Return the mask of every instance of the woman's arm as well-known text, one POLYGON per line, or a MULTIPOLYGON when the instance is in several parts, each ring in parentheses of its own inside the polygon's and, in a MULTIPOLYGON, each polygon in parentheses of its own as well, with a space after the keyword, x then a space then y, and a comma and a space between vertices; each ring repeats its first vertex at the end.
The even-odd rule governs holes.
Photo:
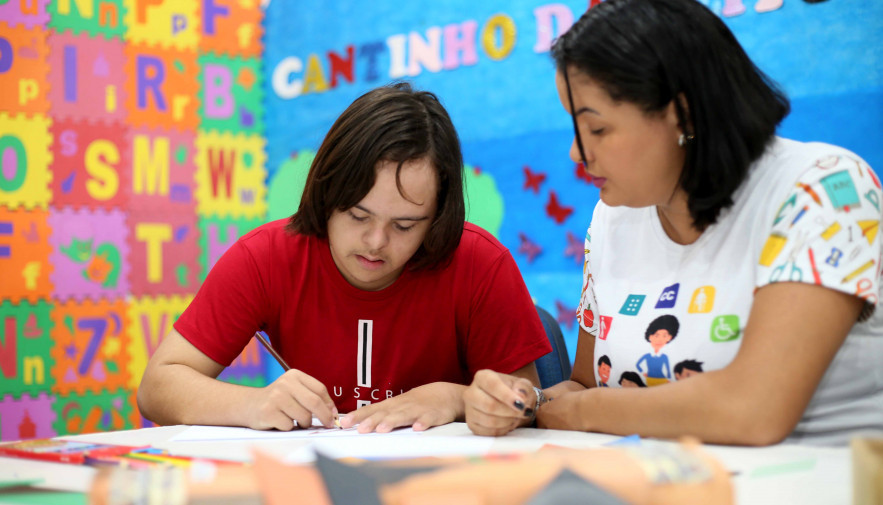
POLYGON ((314 415, 328 427, 332 426, 336 410, 324 384, 298 370, 288 371, 263 389, 226 383, 215 379, 224 367, 207 356, 176 331, 172 330, 163 340, 148 363, 139 388, 137 398, 139 409, 144 416, 160 424, 189 424, 243 426, 258 429, 292 430, 296 419, 300 426, 310 427, 314 415))
MULTIPOLYGON (((709 443, 763 445, 779 442, 791 432, 799 421, 819 382, 857 318, 864 302, 857 297, 814 285, 787 282, 767 285, 757 291, 740 348, 733 362, 721 370, 706 372, 681 381, 657 387, 633 389, 613 388, 596 388, 564 394, 541 408, 538 414, 539 427, 602 432, 625 435, 635 433, 642 436, 668 438, 691 435, 709 443)), ((574 366, 574 375, 585 377, 591 369, 591 362, 581 361, 574 366)))

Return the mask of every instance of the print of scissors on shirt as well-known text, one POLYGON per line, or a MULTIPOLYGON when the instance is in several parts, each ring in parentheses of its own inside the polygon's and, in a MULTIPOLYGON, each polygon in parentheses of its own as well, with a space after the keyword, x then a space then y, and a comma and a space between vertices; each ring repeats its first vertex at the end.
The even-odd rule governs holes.
POLYGON ((793 246, 790 252, 787 262, 773 269, 770 278, 770 283, 785 281, 800 282, 803 278, 803 270, 797 266, 795 262, 797 255, 807 241, 808 233, 804 231, 800 231, 796 235, 793 246), (786 277, 786 268, 788 271, 786 277))
POLYGON ((856 290, 855 295, 865 300, 873 305, 876 305, 878 299, 876 294, 871 291, 873 285, 872 281, 868 278, 863 278, 858 281, 856 286, 856 290))

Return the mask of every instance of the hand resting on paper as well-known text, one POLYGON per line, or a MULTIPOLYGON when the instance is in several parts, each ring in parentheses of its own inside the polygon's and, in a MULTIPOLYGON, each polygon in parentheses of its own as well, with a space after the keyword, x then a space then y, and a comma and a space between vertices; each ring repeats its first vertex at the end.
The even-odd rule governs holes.
POLYGON ((378 403, 362 407, 340 418, 341 428, 349 428, 355 425, 360 433, 378 432, 385 433, 399 427, 410 426, 416 431, 422 431, 432 427, 453 422, 463 417, 463 403, 462 396, 465 386, 451 383, 437 382, 418 387, 398 396, 393 397, 378 403))
POLYGON ((532 413, 536 403, 536 395, 533 389, 533 384, 527 379, 499 373, 489 370, 480 370, 475 375, 473 382, 464 393, 465 415, 467 424, 473 433, 484 436, 502 436, 520 426, 526 426, 532 419, 532 413))
POLYGON ((299 370, 292 369, 286 372, 268 386, 256 390, 247 409, 251 417, 248 426, 254 429, 274 429, 288 431, 297 426, 308 428, 312 425, 313 417, 317 418, 325 427, 333 427, 338 412, 325 386, 318 380, 299 370))

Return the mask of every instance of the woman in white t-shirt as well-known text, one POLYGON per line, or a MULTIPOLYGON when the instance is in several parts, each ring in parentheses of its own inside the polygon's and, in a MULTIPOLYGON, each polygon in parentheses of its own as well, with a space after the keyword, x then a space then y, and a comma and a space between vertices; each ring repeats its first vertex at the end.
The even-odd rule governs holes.
POLYGON ((881 184, 873 170, 855 154, 835 146, 776 138, 774 129, 790 110, 788 100, 752 62, 722 20, 696 0, 609 0, 590 9, 553 47, 559 98, 574 122, 575 140, 569 155, 583 164, 601 193, 586 239, 583 289, 577 316, 581 327, 572 378, 542 392, 521 380, 486 371, 479 372, 465 394, 467 423, 476 434, 499 435, 534 421, 540 427, 671 438, 689 434, 711 443, 762 445, 782 441, 840 445, 857 433, 883 432, 883 314, 876 309, 881 287, 881 184))

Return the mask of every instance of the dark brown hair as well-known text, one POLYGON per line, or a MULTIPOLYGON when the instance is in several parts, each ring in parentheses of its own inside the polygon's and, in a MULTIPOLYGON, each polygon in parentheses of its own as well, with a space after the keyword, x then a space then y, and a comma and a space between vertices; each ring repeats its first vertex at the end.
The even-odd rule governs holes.
POLYGON ((409 265, 411 269, 432 268, 446 261, 459 244, 465 220, 465 206, 463 192, 463 162, 458 135, 447 112, 433 93, 415 90, 407 83, 399 82, 371 90, 355 100, 335 121, 322 143, 311 166, 298 210, 289 220, 287 231, 326 238, 328 220, 333 212, 347 210, 359 203, 375 185, 377 164, 382 161, 397 163, 396 179, 400 194, 407 199, 402 190, 400 174, 404 162, 427 159, 435 170, 438 178, 437 208, 435 217, 421 246, 410 260, 409 265))

